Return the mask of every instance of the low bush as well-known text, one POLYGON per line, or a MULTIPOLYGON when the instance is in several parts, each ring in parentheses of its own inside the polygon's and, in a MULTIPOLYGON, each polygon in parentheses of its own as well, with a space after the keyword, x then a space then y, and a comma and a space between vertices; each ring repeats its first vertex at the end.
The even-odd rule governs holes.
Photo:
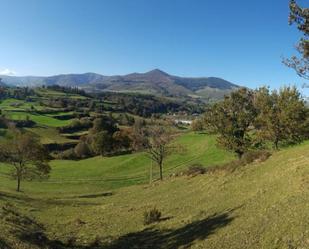
POLYGON ((161 216, 161 212, 156 208, 152 208, 151 210, 147 211, 144 212, 144 224, 146 225, 154 223, 160 221, 161 216))
POLYGON ((77 132, 83 130, 87 130, 92 127, 92 121, 88 118, 84 118, 80 119, 74 119, 69 125, 61 127, 58 127, 59 132, 62 133, 72 133, 77 132))
POLYGON ((15 127, 20 128, 30 128, 34 126, 35 126, 36 123, 32 120, 28 119, 24 120, 17 120, 13 121, 15 125, 15 127))
POLYGON ((70 149, 65 150, 59 153, 55 156, 57 159, 68 160, 74 160, 78 159, 77 155, 75 153, 74 148, 70 148, 70 149))
POLYGON ((75 146, 74 151, 74 155, 75 153, 76 157, 81 158, 86 158, 90 156, 91 156, 91 151, 87 143, 82 140, 75 146))
POLYGON ((220 166, 216 166, 208 167, 207 169, 207 173, 211 173, 221 171, 229 172, 233 172, 238 168, 246 165, 256 161, 261 162, 266 161, 271 155, 272 154, 268 151, 264 150, 258 150, 256 151, 250 151, 244 154, 242 158, 239 160, 235 160, 224 164, 220 166))
POLYGON ((267 160, 271 155, 271 153, 269 151, 265 150, 256 150, 254 151, 250 151, 244 154, 241 160, 242 161, 244 165, 251 163, 255 161, 259 161, 261 162, 267 160))
POLYGON ((199 164, 192 164, 194 165, 190 165, 185 173, 188 176, 196 176, 201 174, 205 174, 206 173, 206 169, 203 165, 199 164))

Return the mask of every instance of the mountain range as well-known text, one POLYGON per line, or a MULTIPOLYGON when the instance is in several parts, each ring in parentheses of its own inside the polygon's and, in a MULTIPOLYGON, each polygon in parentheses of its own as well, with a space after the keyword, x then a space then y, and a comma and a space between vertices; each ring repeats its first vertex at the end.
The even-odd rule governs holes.
POLYGON ((106 76, 94 73, 74 74, 64 74, 44 77, 38 76, 9 76, 1 75, 2 81, 4 84, 14 86, 27 86, 32 87, 46 85, 57 85, 71 87, 78 87, 88 92, 103 91, 128 92, 134 92, 176 97, 179 96, 187 96, 211 100, 221 99, 224 95, 240 87, 239 86, 221 78, 213 77, 182 77, 171 75, 158 69, 153 70, 145 73, 133 73, 125 75, 106 76))

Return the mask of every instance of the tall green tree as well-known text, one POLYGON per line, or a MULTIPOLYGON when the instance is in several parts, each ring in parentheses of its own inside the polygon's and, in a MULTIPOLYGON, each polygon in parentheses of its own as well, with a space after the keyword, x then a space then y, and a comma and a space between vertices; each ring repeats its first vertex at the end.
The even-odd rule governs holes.
POLYGON ((296 143, 300 142, 305 138, 307 113, 304 101, 296 87, 284 87, 277 91, 275 90, 271 92, 265 86, 256 91, 254 104, 258 112, 255 122, 255 126, 258 138, 263 141, 267 140, 272 142, 275 148, 278 149, 279 143, 296 143))
POLYGON ((15 131, 13 136, 14 137, 0 144, 0 160, 5 163, 11 166, 12 170, 12 175, 17 181, 17 191, 20 191, 21 185, 21 180, 29 180, 37 178, 43 178, 47 177, 51 169, 48 163, 48 155, 46 151, 42 145, 36 138, 29 134, 23 134, 19 132, 15 131))
POLYGON ((303 8, 299 6, 295 0, 290 0, 290 9, 289 24, 296 24, 299 31, 303 33, 303 37, 300 40, 296 48, 301 57, 293 56, 289 59, 285 59, 284 62, 286 65, 292 68, 296 71, 298 75, 304 78, 309 79, 309 42, 308 38, 309 34, 309 8, 303 8))
POLYGON ((227 149, 234 152, 241 158, 244 153, 249 149, 253 141, 250 135, 250 129, 254 121, 256 115, 256 111, 253 102, 254 96, 253 91, 249 90, 245 88, 242 88, 237 91, 233 92, 230 96, 226 96, 223 101, 215 104, 206 112, 205 118, 207 129, 219 134, 218 139, 218 144, 227 149))
POLYGON ((102 116, 100 117, 95 119, 93 123, 93 126, 91 130, 92 133, 98 133, 102 131, 106 131, 110 134, 114 133, 114 132, 119 130, 117 127, 116 121, 112 118, 114 117, 106 116, 102 116))
POLYGON ((91 138, 91 145, 92 149, 95 154, 99 154, 103 156, 110 155, 113 151, 114 140, 113 139, 112 134, 108 133, 108 131, 100 131, 100 132, 93 134, 91 138))

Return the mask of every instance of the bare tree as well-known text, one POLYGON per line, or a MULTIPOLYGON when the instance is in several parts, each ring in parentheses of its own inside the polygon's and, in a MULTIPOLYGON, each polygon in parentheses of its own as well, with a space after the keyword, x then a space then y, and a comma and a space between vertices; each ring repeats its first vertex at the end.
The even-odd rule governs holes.
POLYGON ((12 166, 12 174, 17 181, 17 191, 20 191, 21 180, 27 179, 30 180, 36 178, 42 178, 47 177, 50 171, 50 167, 47 162, 48 156, 44 148, 36 138, 28 134, 23 134, 17 131, 15 131, 12 139, 6 141, 0 145, 0 161, 12 166))
POLYGON ((174 150, 175 152, 175 146, 171 145, 171 139, 172 141, 171 132, 167 130, 163 127, 154 127, 150 129, 149 129, 145 132, 145 136, 147 136, 146 151, 148 155, 148 156, 152 161, 158 165, 160 174, 160 180, 163 180, 163 165, 164 161, 168 155, 170 155, 174 150))

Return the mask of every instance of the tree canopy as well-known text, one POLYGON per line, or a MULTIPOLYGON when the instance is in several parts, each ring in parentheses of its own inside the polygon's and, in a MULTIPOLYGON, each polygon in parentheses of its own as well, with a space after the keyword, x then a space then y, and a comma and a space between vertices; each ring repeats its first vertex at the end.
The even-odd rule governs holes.
POLYGON ((302 32, 304 36, 300 40, 296 48, 301 57, 293 56, 289 59, 285 59, 284 62, 286 65, 292 68, 296 71, 298 75, 306 79, 309 79, 309 42, 308 38, 309 34, 309 8, 303 8, 298 5, 295 0, 290 0, 290 9, 289 24, 296 24, 298 30, 302 32))
POLYGON ((253 98, 254 96, 252 91, 245 88, 240 89, 240 90, 233 92, 230 96, 226 96, 224 100, 215 104, 206 114, 206 124, 210 129, 219 134, 218 139, 218 144, 227 149, 236 153, 240 157, 244 154, 251 145, 252 144, 252 140, 249 134, 251 124, 253 124, 256 113, 255 108, 253 104, 253 98))

